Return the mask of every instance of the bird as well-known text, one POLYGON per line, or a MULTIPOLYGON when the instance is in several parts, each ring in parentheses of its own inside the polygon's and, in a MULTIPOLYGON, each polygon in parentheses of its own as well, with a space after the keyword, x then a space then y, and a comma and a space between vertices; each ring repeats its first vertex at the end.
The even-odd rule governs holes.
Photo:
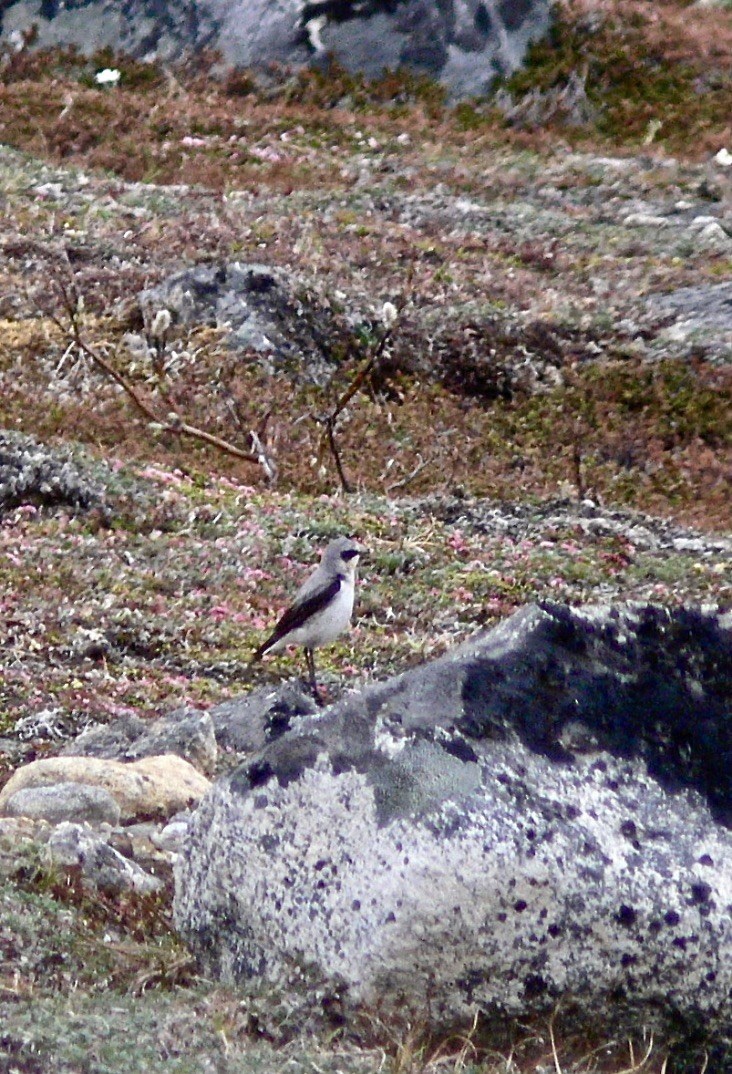
POLYGON ((315 648, 333 642, 348 626, 353 612, 357 566, 362 550, 350 537, 342 536, 331 541, 324 550, 318 566, 299 589, 293 601, 280 618, 271 634, 253 653, 252 662, 258 661, 267 653, 275 653, 290 645, 301 645, 305 651, 310 687, 316 700, 320 700, 316 680, 314 654, 315 648))

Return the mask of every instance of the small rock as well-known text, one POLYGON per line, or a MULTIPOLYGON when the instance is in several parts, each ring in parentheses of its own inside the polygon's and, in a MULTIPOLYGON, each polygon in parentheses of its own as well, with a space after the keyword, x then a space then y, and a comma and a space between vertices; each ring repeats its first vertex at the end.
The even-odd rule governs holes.
POLYGON ((111 833, 108 841, 111 846, 125 857, 137 863, 144 871, 160 878, 171 876, 175 856, 158 847, 156 840, 159 826, 150 822, 143 822, 119 828, 111 833))
POLYGON ((63 821, 86 822, 90 824, 108 823, 114 825, 118 824, 120 819, 120 807, 110 793, 102 787, 92 786, 74 782, 63 782, 46 786, 28 787, 13 794, 5 803, 4 812, 7 817, 26 817, 34 819, 43 819, 53 824, 63 821))
POLYGON ((178 854, 182 849, 189 830, 192 815, 188 812, 172 818, 165 827, 151 835, 151 839, 154 845, 167 853, 178 854))
POLYGON ((732 245, 732 241, 723 227, 716 221, 712 221, 703 226, 698 233, 698 237, 711 245, 724 247, 732 245))
POLYGON ((256 353, 265 369, 282 371, 298 379, 304 378, 315 383, 324 383, 336 369, 333 341, 343 334, 331 309, 313 295, 306 294, 305 285, 277 266, 255 263, 233 263, 218 265, 199 265, 182 270, 156 286, 142 291, 138 298, 147 323, 152 324, 160 310, 168 310, 175 324, 189 325, 198 324, 224 326, 229 332, 229 344, 233 350, 256 353))
POLYGON ((167 754, 174 754, 182 757, 206 776, 211 776, 215 772, 218 752, 213 722, 209 713, 199 711, 182 709, 167 717, 156 720, 136 742, 130 746, 127 756, 131 759, 167 754))
POLYGON ((64 756, 91 756, 125 761, 138 760, 144 757, 174 754, 184 758, 206 776, 214 774, 217 761, 217 745, 211 716, 206 712, 182 709, 152 722, 130 715, 124 716, 110 724, 87 729, 61 751, 64 756))
POLYGON ((706 550, 703 538, 682 538, 680 537, 673 540, 673 547, 676 551, 683 552, 689 552, 703 554, 706 550))
POLYGON ((625 226, 632 227, 643 227, 664 228, 670 226, 671 222, 668 217, 638 212, 629 214, 622 222, 625 226))
POLYGON ((135 715, 127 714, 116 719, 110 724, 92 726, 86 729, 60 751, 62 756, 84 756, 111 759, 122 761, 128 759, 128 750, 145 732, 148 726, 145 720, 135 715))
POLYGON ((133 890, 142 894, 154 893, 163 887, 163 881, 146 873, 140 866, 126 858, 108 844, 104 838, 84 825, 64 822, 56 827, 48 841, 48 854, 53 865, 71 868, 80 866, 83 879, 100 890, 115 895, 127 890, 133 890))
POLYGON ((127 763, 90 757, 60 757, 37 760, 17 770, 0 793, 0 815, 5 814, 6 804, 13 795, 22 789, 66 782, 74 782, 104 788, 120 806, 122 821, 153 817, 166 818, 198 802, 210 786, 210 782, 186 761, 174 755, 161 755, 127 763))
POLYGON ((732 336, 732 282, 725 281, 717 284, 708 284, 679 288, 674 291, 649 296, 648 305, 654 313, 672 314, 683 320, 694 328, 709 334, 732 336))
POLYGON ((34 753, 34 748, 31 742, 20 742, 14 738, 4 737, 0 737, 0 756, 2 756, 5 764, 9 767, 16 768, 25 763, 30 758, 31 760, 34 753))

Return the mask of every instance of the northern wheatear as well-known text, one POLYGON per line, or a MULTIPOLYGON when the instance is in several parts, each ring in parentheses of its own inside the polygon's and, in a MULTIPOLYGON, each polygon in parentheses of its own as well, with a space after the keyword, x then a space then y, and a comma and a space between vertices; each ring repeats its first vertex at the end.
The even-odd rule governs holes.
POLYGON ((277 652, 290 645, 301 645, 305 651, 311 688, 318 699, 314 657, 314 648, 333 642, 348 627, 353 611, 357 565, 361 549, 348 537, 339 537, 329 543, 322 555, 320 564, 300 588, 292 604, 283 614, 269 638, 256 650, 252 659, 257 660, 269 652, 277 652))

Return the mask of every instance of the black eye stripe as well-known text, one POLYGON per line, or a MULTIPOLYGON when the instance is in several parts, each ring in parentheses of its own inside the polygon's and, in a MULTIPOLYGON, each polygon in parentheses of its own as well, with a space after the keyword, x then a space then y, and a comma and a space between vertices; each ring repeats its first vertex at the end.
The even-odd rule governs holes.
POLYGON ((341 558, 347 561, 356 557, 359 555, 358 551, 351 549, 347 549, 341 553, 341 558))

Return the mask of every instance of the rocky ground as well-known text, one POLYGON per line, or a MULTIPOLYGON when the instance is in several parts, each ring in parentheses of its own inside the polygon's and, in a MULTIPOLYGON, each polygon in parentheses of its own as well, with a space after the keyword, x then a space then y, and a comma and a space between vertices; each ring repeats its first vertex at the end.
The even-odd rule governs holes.
MULTIPOLYGON (((423 87, 390 86, 379 99, 350 84, 328 99, 322 85, 259 94, 244 80, 217 87, 131 67, 127 86, 99 88, 88 65, 13 61, 0 86, 0 181, 3 215, 0 236, 0 603, 0 770, 4 784, 21 766, 55 757, 96 729, 164 719, 183 708, 200 717, 251 689, 299 674, 297 655, 277 657, 252 674, 247 657, 329 536, 354 532, 367 548, 354 631, 321 658, 323 684, 331 697, 431 657, 532 600, 729 604, 732 575, 730 488, 730 356, 732 352, 732 170, 713 155, 732 144, 728 109, 706 123, 704 141, 649 135, 647 102, 634 103, 645 122, 626 137, 591 126, 508 131, 489 109, 448 111, 423 87), (272 351, 230 338, 219 310, 155 333, 155 313, 139 296, 196 262, 217 268, 240 262, 279 268, 319 350, 316 360, 279 368, 272 351), (322 423, 371 356, 374 365, 333 422, 335 455, 322 423), (399 314, 384 345, 384 303, 399 314)), ((256 1001, 203 981, 170 926, 169 902, 176 805, 98 823, 99 842, 161 883, 111 888, 84 875, 72 836, 41 820, 0 819, 1 1069, 25 1071, 212 1070, 415 1070, 424 1065, 499 1071, 661 1069, 665 1052, 638 1042, 554 1040, 547 1026, 525 1027, 494 1057, 474 1040, 380 1039, 379 1051, 347 1036, 336 1045, 296 1040, 298 1026, 261 1024, 256 1001)), ((206 759, 188 757, 203 780, 230 768, 237 758, 219 737, 206 759)), ((129 741, 120 739, 107 757, 129 759, 129 741)))

